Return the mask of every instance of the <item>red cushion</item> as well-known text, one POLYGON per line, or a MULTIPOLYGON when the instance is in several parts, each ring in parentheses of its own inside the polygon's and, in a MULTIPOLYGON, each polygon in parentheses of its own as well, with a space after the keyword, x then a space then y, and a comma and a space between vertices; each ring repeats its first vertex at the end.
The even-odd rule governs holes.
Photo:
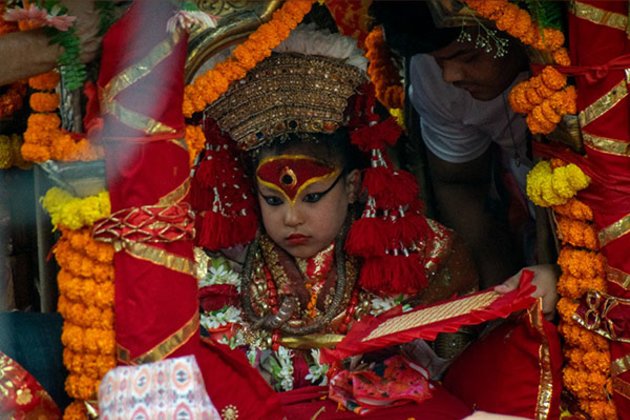
POLYGON ((559 418, 559 402, 561 390, 561 375, 562 357, 558 334, 554 325, 544 319, 540 311, 532 310, 514 319, 506 321, 468 348, 450 367, 444 379, 445 388, 473 408, 500 414, 513 415, 531 418, 543 418, 554 419, 559 418))

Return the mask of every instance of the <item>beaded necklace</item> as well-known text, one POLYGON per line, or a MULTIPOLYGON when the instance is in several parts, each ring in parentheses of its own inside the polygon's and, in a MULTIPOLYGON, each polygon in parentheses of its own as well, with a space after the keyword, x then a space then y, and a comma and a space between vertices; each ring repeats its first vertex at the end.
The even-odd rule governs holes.
MULTIPOLYGON (((334 319, 342 311, 343 305, 346 300, 346 291, 349 285, 346 270, 346 260, 343 250, 343 239, 345 235, 341 234, 335 242, 335 260, 337 279, 331 301, 325 311, 317 314, 303 325, 296 326, 288 321, 299 307, 299 303, 296 296, 286 296, 281 303, 278 298, 278 289, 289 283, 287 274, 280 263, 277 252, 268 245, 273 243, 266 237, 257 237, 248 249, 241 281, 242 301, 243 310, 250 323, 256 328, 261 328, 273 331, 272 341, 277 342, 281 334, 297 336, 310 334, 320 331, 334 319), (267 294, 267 301, 270 307, 269 315, 258 316, 255 311, 251 288, 254 275, 254 262, 262 252, 265 252, 270 270, 265 270, 265 275, 267 294)), ((358 295, 354 292, 348 303, 356 306, 358 295)), ((346 317, 355 313, 354 307, 349 306, 346 312, 346 317)), ((354 283, 354 275, 351 282, 354 283)), ((352 319, 344 320, 348 322, 352 319)))

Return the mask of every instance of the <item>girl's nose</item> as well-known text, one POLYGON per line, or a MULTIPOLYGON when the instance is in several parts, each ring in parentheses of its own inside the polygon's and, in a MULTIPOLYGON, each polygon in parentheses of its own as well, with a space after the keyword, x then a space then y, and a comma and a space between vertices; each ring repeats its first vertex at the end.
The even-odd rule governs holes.
POLYGON ((303 217, 297 205, 288 205, 284 217, 284 221, 285 225, 293 227, 299 225, 303 223, 303 217))

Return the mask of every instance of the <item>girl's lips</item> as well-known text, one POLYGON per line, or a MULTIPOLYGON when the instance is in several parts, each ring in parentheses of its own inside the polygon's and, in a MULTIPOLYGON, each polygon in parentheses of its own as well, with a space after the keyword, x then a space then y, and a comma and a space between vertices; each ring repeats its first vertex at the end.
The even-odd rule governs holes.
POLYGON ((304 235, 298 234, 292 234, 286 238, 287 242, 292 245, 301 245, 307 242, 309 238, 309 237, 304 235))

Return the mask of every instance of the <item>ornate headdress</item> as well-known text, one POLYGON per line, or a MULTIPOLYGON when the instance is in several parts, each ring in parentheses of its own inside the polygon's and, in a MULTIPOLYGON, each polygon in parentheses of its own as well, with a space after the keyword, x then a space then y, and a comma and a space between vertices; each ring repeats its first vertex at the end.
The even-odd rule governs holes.
POLYGON ((193 206, 201 211, 198 243, 214 251, 254 240, 257 224, 256 205, 249 181, 239 166, 238 151, 253 151, 277 138, 294 134, 301 136, 318 133, 332 133, 342 127, 350 129, 352 143, 371 156, 371 167, 365 170, 363 190, 369 199, 363 216, 351 226, 346 246, 346 251, 363 258, 360 280, 364 288, 380 292, 418 292, 426 283, 424 261, 424 244, 430 231, 422 214, 416 182, 411 174, 393 170, 384 148, 395 144, 401 130, 392 118, 383 120, 374 112, 375 100, 373 86, 368 81, 365 71, 367 61, 353 39, 303 25, 297 29, 275 50, 273 55, 257 66, 206 109, 204 114, 208 144, 193 179, 193 206))
POLYGON ((206 109, 205 114, 215 120, 222 131, 229 134, 242 150, 250 151, 279 136, 290 133, 332 133, 347 123, 347 117, 344 113, 350 97, 355 94, 358 86, 366 82, 365 68, 367 61, 351 39, 317 30, 310 24, 298 28, 278 47, 274 50, 275 54, 265 60, 257 66, 241 81, 232 85, 228 91, 206 109))

